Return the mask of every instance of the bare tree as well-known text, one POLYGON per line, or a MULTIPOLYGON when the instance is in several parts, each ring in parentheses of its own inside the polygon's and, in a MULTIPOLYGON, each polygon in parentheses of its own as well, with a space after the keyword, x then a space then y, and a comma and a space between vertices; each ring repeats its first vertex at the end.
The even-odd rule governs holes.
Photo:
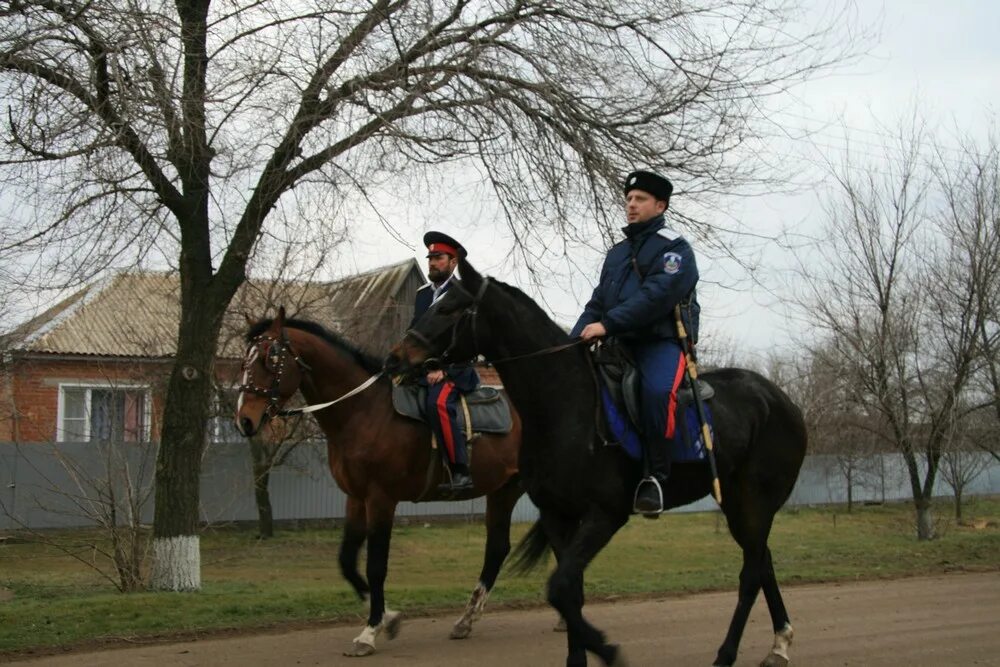
POLYGON ((765 100, 852 54, 853 37, 829 38, 841 15, 815 30, 802 28, 794 6, 779 0, 578 1, 498 0, 494 2, 377 0, 290 3, 104 0, 14 0, 0 5, 0 82, 8 107, 2 178, 9 219, 0 244, 1 251, 31 258, 33 287, 77 283, 110 266, 160 262, 177 268, 181 278, 181 312, 157 466, 153 586, 184 591, 200 587, 197 523, 199 465, 209 411, 214 350, 225 308, 246 276, 247 262, 265 231, 307 215, 309 225, 343 223, 348 208, 367 202, 383 222, 392 217, 378 210, 379 199, 442 164, 476 168, 498 197, 514 234, 526 245, 547 229, 569 237, 584 235, 576 214, 585 209, 606 234, 618 212, 605 206, 622 173, 636 164, 669 170, 685 193, 709 198, 767 178, 754 152, 766 117, 765 100))
MULTIPOLYGON (((910 288, 915 277, 912 263, 919 237, 915 236, 923 211, 926 180, 920 181, 920 163, 924 128, 915 123, 899 134, 897 150, 886 150, 885 160, 876 168, 857 165, 849 154, 841 165, 831 165, 831 173, 836 179, 837 193, 829 206, 828 236, 818 247, 819 262, 803 263, 802 270, 807 291, 800 302, 824 333, 848 388, 847 403, 864 416, 883 424, 890 443, 907 458, 918 519, 918 536, 931 538, 930 493, 924 493, 916 457, 913 405, 916 381, 913 366, 918 341, 916 316, 921 295, 910 288)), ((933 478, 934 466, 929 466, 929 475, 933 478)))
POLYGON ((845 381, 845 374, 838 354, 828 346, 819 346, 798 356, 772 357, 769 363, 769 375, 790 394, 802 410, 809 433, 810 453, 832 457, 845 483, 847 494, 847 511, 851 513, 855 501, 854 492, 859 483, 870 471, 872 461, 877 460, 878 451, 874 443, 876 438, 865 418, 856 411, 848 399, 850 388, 845 381))
POLYGON ((37 481, 16 490, 22 501, 17 508, 8 506, 0 499, 0 509, 33 540, 50 545, 93 569, 123 593, 145 589, 147 558, 150 546, 148 523, 153 491, 153 474, 158 448, 148 440, 149 425, 146 419, 150 391, 133 389, 135 385, 116 376, 106 376, 100 388, 85 389, 92 394, 79 404, 80 414, 68 408, 76 427, 59 442, 21 444, 14 429, 14 440, 19 458, 37 481), (24 520, 24 512, 40 512, 74 525, 93 525, 97 529, 85 533, 37 530, 24 520))
POLYGON ((987 295, 996 288, 997 273, 986 274, 982 244, 968 242, 980 233, 965 213, 975 200, 975 192, 961 185, 975 162, 970 154, 945 159, 941 151, 927 152, 933 143, 922 123, 915 117, 897 132, 896 143, 877 163, 863 164, 849 155, 842 164, 831 168, 839 193, 829 209, 831 237, 819 252, 822 262, 803 271, 811 293, 802 303, 824 331, 842 363, 844 376, 852 392, 851 403, 882 430, 889 445, 903 456, 910 482, 920 540, 933 538, 932 496, 953 411, 969 390, 979 353, 978 335, 990 313, 987 295))
POLYGON ((990 461, 994 463, 1000 462, 1000 420, 992 409, 992 405, 970 411, 963 419, 969 444, 974 450, 980 452, 990 461))
POLYGON ((957 418, 960 410, 956 410, 956 417, 950 425, 945 439, 942 456, 941 475, 943 479, 953 491, 955 516, 956 520, 962 521, 963 498, 966 490, 970 484, 986 470, 990 461, 989 456, 976 446, 981 434, 991 429, 980 421, 989 413, 967 414, 962 418, 957 418))
MULTIPOLYGON (((316 446, 325 451, 325 439, 314 420, 298 417, 272 419, 263 430, 245 441, 251 461, 253 492, 258 514, 258 535, 262 540, 274 537, 274 512, 270 492, 270 477, 275 469, 288 463, 294 452, 301 447, 316 446)), ((236 409, 235 392, 229 383, 220 383, 217 388, 218 394, 216 420, 216 428, 223 434, 219 441, 226 440, 225 434, 242 444, 245 440, 236 430, 232 419, 236 409)))
POLYGON ((936 147, 933 170, 944 204, 932 219, 943 242, 937 247, 934 280, 926 283, 931 307, 928 319, 929 329, 936 331, 934 355, 943 361, 943 365, 920 375, 924 395, 933 395, 942 409, 930 426, 942 434, 942 475, 954 491, 956 515, 960 519, 963 489, 985 468, 986 459, 977 452, 970 451, 975 431, 974 422, 983 407, 992 407, 995 415, 1000 416, 996 378, 996 358, 1000 337, 1000 182, 1000 148, 994 134, 982 140, 959 134, 959 150, 936 147))
MULTIPOLYGON (((949 328, 959 327, 958 333, 964 333, 963 322, 956 322, 954 318, 964 318, 976 328, 972 333, 978 343, 970 390, 956 419, 963 420, 966 414, 976 414, 984 407, 993 410, 994 420, 1000 420, 1000 149, 997 136, 993 134, 977 141, 969 137, 960 138, 960 163, 956 164, 954 151, 938 150, 939 175, 946 204, 941 219, 942 232, 952 239, 952 251, 945 258, 952 272, 948 277, 964 288, 963 293, 955 294, 954 290, 944 292, 946 301, 940 307, 942 313, 951 313, 949 328)), ((996 438, 980 437, 972 439, 976 446, 995 460, 1000 461, 1000 445, 996 438)), ((976 420, 981 426, 984 420, 979 415, 976 420)), ((990 429, 977 428, 981 435, 990 429)), ((957 334, 951 333, 949 339, 955 338, 957 334)))

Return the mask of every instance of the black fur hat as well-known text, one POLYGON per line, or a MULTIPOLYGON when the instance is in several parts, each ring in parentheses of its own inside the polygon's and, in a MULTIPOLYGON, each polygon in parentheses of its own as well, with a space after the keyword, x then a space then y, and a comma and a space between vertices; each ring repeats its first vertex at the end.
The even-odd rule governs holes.
POLYGON ((668 203, 673 189, 672 183, 666 178, 650 171, 638 170, 630 173, 626 178, 624 184, 624 192, 625 194, 634 189, 638 189, 649 193, 658 199, 668 203))

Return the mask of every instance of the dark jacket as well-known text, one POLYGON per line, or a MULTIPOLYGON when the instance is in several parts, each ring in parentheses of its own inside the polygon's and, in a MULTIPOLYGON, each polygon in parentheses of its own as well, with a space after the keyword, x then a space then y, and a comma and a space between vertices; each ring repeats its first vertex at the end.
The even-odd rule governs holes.
MULTIPOLYGON (((466 393, 474 390, 480 385, 480 379, 477 372, 473 366, 465 364, 448 364, 442 368, 446 375, 455 385, 458 390, 466 393)), ((429 309, 432 304, 434 292, 434 284, 428 283, 417 290, 414 303, 414 316, 408 328, 413 327, 423 314, 429 309)), ((443 294, 459 281, 454 276, 444 287, 443 294)), ((426 379, 422 377, 421 382, 425 383, 426 379)))
POLYGON ((432 304, 434 289, 433 284, 428 283, 417 289, 414 304, 414 315, 408 327, 412 329, 421 316, 429 309, 432 304))
POLYGON ((660 215, 646 222, 625 226, 626 238, 611 248, 604 262, 599 283, 570 335, 576 338, 587 324, 601 321, 610 336, 632 341, 678 339, 674 310, 676 304, 689 300, 682 308, 686 329, 692 341, 696 341, 700 308, 695 297, 695 289, 699 276, 693 251, 685 239, 665 228, 664 217, 660 215))

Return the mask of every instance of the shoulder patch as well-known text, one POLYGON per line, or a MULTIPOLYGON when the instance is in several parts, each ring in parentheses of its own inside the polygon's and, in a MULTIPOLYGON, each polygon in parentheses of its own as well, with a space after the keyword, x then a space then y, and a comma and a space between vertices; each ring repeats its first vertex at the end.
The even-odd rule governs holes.
POLYGON ((677 274, 682 269, 682 257, 679 253, 673 252, 666 252, 663 256, 663 265, 664 273, 671 275, 677 274))
POLYGON ((660 236, 670 241, 674 241, 681 237, 679 234, 665 227, 660 229, 656 233, 660 236))

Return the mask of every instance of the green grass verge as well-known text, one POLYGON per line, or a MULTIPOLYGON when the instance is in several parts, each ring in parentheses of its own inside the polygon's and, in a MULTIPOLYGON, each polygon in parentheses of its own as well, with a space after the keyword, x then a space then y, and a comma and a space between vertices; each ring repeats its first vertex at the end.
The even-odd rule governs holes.
MULTIPOLYGON (((364 610, 340 576, 337 564, 339 530, 282 531, 272 541, 256 541, 253 531, 213 530, 202 535, 202 591, 183 594, 151 593, 119 594, 92 570, 51 547, 11 538, 0 547, 0 655, 138 638, 318 622, 363 623, 364 610)), ((850 515, 841 507, 784 510, 776 518, 770 545, 779 579, 782 584, 904 577, 960 570, 1000 570, 1000 498, 973 498, 964 512, 979 525, 960 525, 948 519, 950 504, 939 502, 939 539, 921 543, 915 539, 913 510, 908 504, 856 508, 850 515)), ((587 571, 587 594, 590 601, 613 596, 646 596, 735 589, 741 556, 718 513, 670 514, 655 522, 633 518, 587 571)), ((461 609, 478 577, 486 532, 480 524, 400 525, 393 533, 388 589, 389 606, 414 614, 461 609)), ((542 605, 546 567, 521 578, 502 574, 489 605, 542 605)), ((74 531, 48 534, 51 538, 82 543, 95 539, 93 533, 74 531)), ((529 526, 517 525, 512 538, 519 539, 529 526)))

